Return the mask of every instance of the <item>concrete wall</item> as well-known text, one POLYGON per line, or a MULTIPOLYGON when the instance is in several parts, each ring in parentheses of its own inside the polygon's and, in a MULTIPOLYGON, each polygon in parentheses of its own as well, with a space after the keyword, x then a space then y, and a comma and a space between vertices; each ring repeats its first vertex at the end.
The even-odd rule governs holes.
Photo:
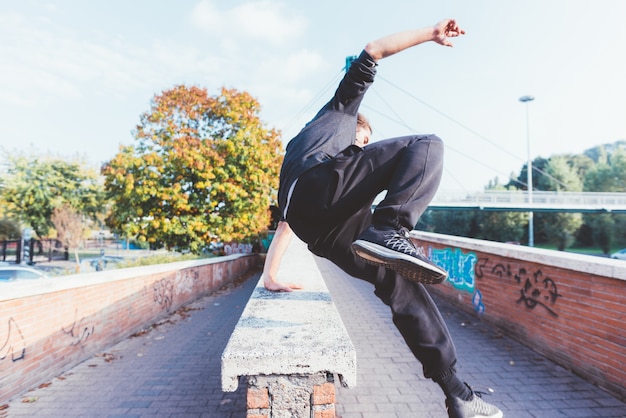
MULTIPOLYGON (((538 249, 515 245, 416 232, 412 236, 431 258, 450 272, 450 277, 444 284, 428 287, 432 292, 441 296, 565 367, 622 398, 626 398, 626 326, 626 261, 538 249)), ((460 350, 471 350, 471 347, 456 347, 460 350)))
POLYGON ((259 266, 260 260, 258 255, 233 255, 211 259, 181 262, 51 278, 46 280, 0 283, 0 403, 50 379, 104 349, 153 324, 182 306, 210 293, 259 266))

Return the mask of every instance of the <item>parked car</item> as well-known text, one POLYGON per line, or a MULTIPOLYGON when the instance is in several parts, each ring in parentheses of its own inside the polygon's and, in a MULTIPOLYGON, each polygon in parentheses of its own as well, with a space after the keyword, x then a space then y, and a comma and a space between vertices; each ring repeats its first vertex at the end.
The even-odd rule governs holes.
POLYGON ((622 249, 610 255, 610 258, 615 259, 617 259, 626 260, 626 248, 624 249, 622 249))
POLYGON ((9 266, 3 265, 5 266, 0 266, 0 282, 12 281, 25 279, 26 280, 46 278, 48 277, 45 272, 36 269, 31 267, 24 266, 18 265, 9 266))

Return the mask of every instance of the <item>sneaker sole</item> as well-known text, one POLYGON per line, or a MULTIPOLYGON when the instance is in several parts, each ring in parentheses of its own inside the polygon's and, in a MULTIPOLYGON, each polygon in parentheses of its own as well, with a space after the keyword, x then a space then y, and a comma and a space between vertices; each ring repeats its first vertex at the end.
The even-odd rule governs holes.
POLYGON ((351 244, 357 255, 369 264, 385 267, 395 271, 404 277, 412 281, 424 284, 439 284, 446 280, 448 273, 444 270, 423 261, 417 258, 405 255, 396 251, 390 250, 382 246, 363 240, 358 240, 351 244))

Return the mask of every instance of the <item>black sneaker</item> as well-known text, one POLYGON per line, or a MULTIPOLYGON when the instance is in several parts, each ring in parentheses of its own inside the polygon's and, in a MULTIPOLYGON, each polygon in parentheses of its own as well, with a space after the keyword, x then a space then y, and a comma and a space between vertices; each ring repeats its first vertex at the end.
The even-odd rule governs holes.
POLYGON ((351 246, 358 256, 368 263, 389 268, 397 272, 408 279, 417 282, 427 284, 437 284, 443 282, 448 276, 447 272, 430 261, 413 243, 406 228, 402 228, 398 231, 394 230, 379 230, 370 225, 351 246))
POLYGON ((481 393, 472 391, 472 397, 470 400, 466 401, 456 397, 447 398, 445 402, 449 418, 503 418, 503 412, 498 408, 488 403, 481 398, 481 393))

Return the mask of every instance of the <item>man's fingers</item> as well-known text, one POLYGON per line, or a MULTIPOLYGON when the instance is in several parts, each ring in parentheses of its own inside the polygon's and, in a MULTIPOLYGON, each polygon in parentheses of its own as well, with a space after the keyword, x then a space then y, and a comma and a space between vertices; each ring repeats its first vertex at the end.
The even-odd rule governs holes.
POLYGON ((264 283, 264 286, 267 290, 275 292, 291 292, 294 290, 299 290, 303 288, 302 285, 290 283, 286 283, 268 282, 269 283, 264 283))
POLYGON ((464 30, 460 28, 454 19, 450 19, 452 20, 449 20, 445 28, 444 32, 446 36, 455 37, 466 33, 465 32, 464 30))

